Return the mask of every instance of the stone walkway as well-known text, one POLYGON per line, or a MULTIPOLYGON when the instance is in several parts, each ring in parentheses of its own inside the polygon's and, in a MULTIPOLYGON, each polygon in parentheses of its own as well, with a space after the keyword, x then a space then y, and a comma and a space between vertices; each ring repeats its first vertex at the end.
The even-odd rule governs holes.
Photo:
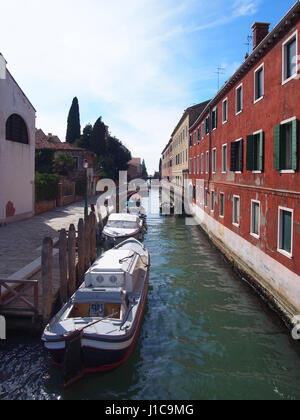
MULTIPOLYGON (((50 237, 55 240, 59 237, 59 230, 64 228, 68 229, 70 224, 77 226, 79 219, 84 217, 84 201, 58 208, 52 211, 33 217, 29 219, 11 224, 6 226, 0 227, 0 278, 8 278, 10 277, 16 280, 20 278, 25 278, 21 275, 13 277, 12 276, 41 256, 41 247, 44 237, 50 237)), ((89 204, 93 203, 96 204, 96 196, 89 198, 89 204)))

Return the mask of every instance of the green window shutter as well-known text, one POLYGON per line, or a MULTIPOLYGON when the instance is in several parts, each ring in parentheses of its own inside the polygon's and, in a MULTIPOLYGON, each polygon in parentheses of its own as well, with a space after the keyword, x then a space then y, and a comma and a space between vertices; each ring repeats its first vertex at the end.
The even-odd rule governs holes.
POLYGON ((297 170, 298 152, 298 120, 294 120, 292 123, 292 168, 293 170, 297 170))
POLYGON ((231 156, 230 167, 230 171, 237 171, 237 161, 238 143, 236 142, 232 142, 231 145, 231 156))
POLYGON ((264 132, 262 132, 260 133, 259 150, 259 170, 262 171, 264 170, 264 132))
POLYGON ((280 149, 281 131, 281 126, 279 125, 274 127, 274 168, 275 170, 279 170, 281 169, 280 154, 280 149))
POLYGON ((253 135, 249 135, 248 137, 247 135, 247 170, 252 171, 254 167, 254 150, 253 139, 253 135))

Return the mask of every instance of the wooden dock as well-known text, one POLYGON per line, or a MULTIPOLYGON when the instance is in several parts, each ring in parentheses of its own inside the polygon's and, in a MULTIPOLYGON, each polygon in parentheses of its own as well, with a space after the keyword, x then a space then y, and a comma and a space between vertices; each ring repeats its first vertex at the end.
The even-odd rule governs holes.
POLYGON ((40 270, 36 272, 32 278, 26 279, 0 279, 0 314, 5 316, 8 326, 23 329, 28 327, 34 330, 41 330, 47 323, 56 310, 60 307, 72 296, 76 289, 83 281, 85 272, 96 259, 96 252, 97 220, 93 211, 85 221, 80 219, 77 226, 71 224, 68 230, 62 229, 59 233, 59 239, 56 244, 49 236, 45 238, 42 245, 40 270))

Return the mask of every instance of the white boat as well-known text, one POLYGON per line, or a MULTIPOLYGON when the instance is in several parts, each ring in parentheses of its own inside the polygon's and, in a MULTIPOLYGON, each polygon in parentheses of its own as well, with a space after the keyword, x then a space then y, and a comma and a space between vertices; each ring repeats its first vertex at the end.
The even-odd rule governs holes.
POLYGON ((111 240, 115 242, 121 241, 127 238, 134 237, 137 239, 141 239, 144 221, 135 215, 124 213, 119 214, 115 213, 109 216, 106 226, 104 228, 102 233, 105 239, 111 240))
MULTIPOLYGON (((49 351, 55 364, 62 366, 72 361, 80 367, 74 376, 80 377, 87 372, 102 372, 110 370, 125 362, 131 354, 139 333, 146 304, 150 270, 150 255, 147 249, 139 242, 133 238, 125 241, 102 255, 85 274, 85 281, 72 297, 46 327, 42 337, 45 346, 49 351), (77 344, 75 348, 69 345, 73 337, 77 337, 77 344)), ((75 380, 71 375, 66 382, 75 380)))

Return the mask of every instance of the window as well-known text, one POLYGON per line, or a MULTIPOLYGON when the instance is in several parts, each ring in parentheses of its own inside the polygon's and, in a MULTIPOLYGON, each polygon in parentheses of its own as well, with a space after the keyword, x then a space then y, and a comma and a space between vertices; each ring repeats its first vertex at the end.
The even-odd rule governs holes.
POLYGON ((190 159, 189 166, 189 174, 192 174, 192 159, 190 159))
POLYGON ((212 112, 212 130, 215 130, 217 127, 217 108, 214 108, 212 112))
POLYGON ((207 150, 206 155, 206 174, 208 174, 209 170, 209 153, 207 150))
POLYGON ((202 138, 203 140, 206 133, 205 122, 205 120, 202 124, 202 138))
POLYGON ((259 238, 260 234, 260 202, 252 200, 251 203, 251 224, 250 231, 251 235, 257 238, 259 238))
POLYGON ((264 64, 262 64, 254 73, 254 102, 256 102, 262 99, 264 95, 264 64))
POLYGON ((247 170, 252 171, 263 171, 264 167, 264 134, 263 130, 258 132, 251 135, 247 136, 247 170))
POLYGON ((290 80, 296 77, 298 72, 297 69, 297 40, 298 36, 296 31, 283 45, 282 50, 283 50, 282 54, 283 68, 282 83, 284 84, 288 82, 290 80))
POLYGON ((231 161, 230 166, 231 164, 230 170, 236 172, 242 172, 243 170, 243 141, 242 139, 231 143, 231 161))
POLYGON ((279 209, 278 233, 278 251, 288 257, 292 257, 293 233, 293 210, 281 207, 279 209))
POLYGON ((191 148, 193 146, 192 135, 190 135, 190 139, 189 144, 191 148))
POLYGON ((215 206, 215 192, 213 191, 211 191, 211 211, 214 212, 215 206))
POLYGON ((204 170, 204 156, 202 152, 201 157, 201 174, 203 174, 204 170))
POLYGON ((198 154, 197 159, 197 174, 201 173, 200 172, 200 158, 198 154))
POLYGON ((215 147, 212 151, 212 172, 215 173, 216 173, 216 149, 215 147))
POLYGON ((194 174, 196 174, 196 157, 194 157, 194 174))
POLYGON ((200 127, 198 127, 197 134, 197 141, 199 145, 200 142, 200 127))
POLYGON ((205 134, 209 134, 210 128, 210 119, 208 116, 205 120, 205 134))
POLYGON ((293 119, 282 123, 274 128, 274 166, 275 170, 288 171, 293 171, 297 170, 298 148, 298 119, 293 119))
POLYGON ((222 147, 222 172, 225 173, 227 172, 227 144, 224 144, 222 147))
POLYGON ((233 224, 238 227, 239 227, 240 217, 240 197, 238 196, 234 196, 233 199, 233 224))
POLYGON ((243 100, 242 89, 242 85, 240 85, 236 90, 236 114, 238 114, 242 112, 242 104, 243 100))
POLYGON ((227 97, 223 102, 223 107, 222 105, 223 110, 222 119, 223 124, 227 122, 228 120, 228 102, 227 97))
POLYGON ((220 200, 219 213, 220 217, 224 217, 224 193, 220 193, 220 200))
POLYGON ((7 119, 6 124, 6 140, 24 144, 29 144, 29 140, 27 128, 25 122, 22 117, 16 114, 13 114, 7 119))

